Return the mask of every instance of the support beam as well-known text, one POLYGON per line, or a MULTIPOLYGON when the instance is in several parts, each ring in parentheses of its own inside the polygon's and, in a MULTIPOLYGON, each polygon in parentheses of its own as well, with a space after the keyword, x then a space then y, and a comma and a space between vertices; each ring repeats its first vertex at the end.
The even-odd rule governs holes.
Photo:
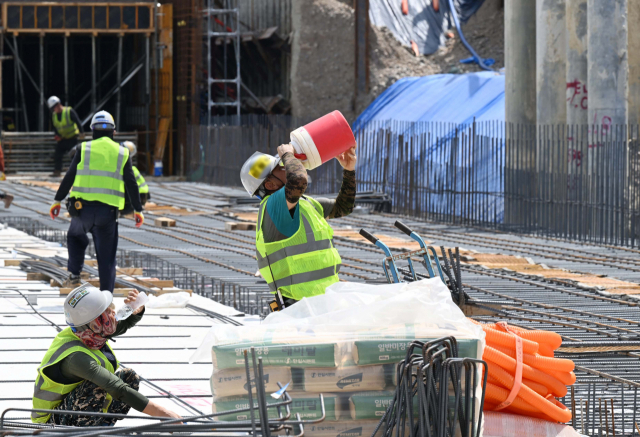
MULTIPOLYGON (((633 126, 640 124, 640 33, 634 26, 628 33, 628 59, 629 77, 628 81, 629 91, 628 99, 629 103, 629 124, 633 126)), ((633 23, 637 26, 640 21, 640 2, 636 0, 628 1, 628 23, 633 23)), ((638 138, 638 127, 630 128, 630 134, 634 132, 634 137, 638 138)))
POLYGON ((13 35, 13 42, 14 50, 13 48, 14 57, 16 64, 19 85, 21 98, 21 105, 25 126, 25 131, 29 133, 29 124, 28 120, 27 107, 25 101, 25 96, 22 75, 22 65, 19 55, 19 51, 18 46, 17 39, 15 35, 13 35))
POLYGON ((566 7, 566 21, 567 25, 566 48, 567 61, 566 72, 566 102, 567 124, 572 125, 586 125, 589 123, 588 112, 587 79, 588 75, 587 50, 587 33, 588 27, 587 0, 567 0, 566 7))
POLYGON ((148 33, 145 36, 145 106, 146 118, 145 123, 146 130, 145 135, 147 158, 147 169, 148 173, 153 164, 150 160, 151 154, 152 149, 150 143, 149 127, 150 107, 150 37, 148 33))
POLYGON ((536 103, 536 117, 538 125, 566 125, 566 47, 565 0, 536 0, 536 103))
POLYGON ((41 33, 39 38, 40 56, 40 76, 39 80, 40 96, 39 112, 38 123, 38 128, 40 132, 44 132, 44 117, 45 111, 44 84, 44 35, 45 34, 41 33))
POLYGON ((536 5, 535 0, 505 1, 505 93, 506 119, 507 123, 524 124, 536 124, 536 5))
POLYGON ((92 76, 91 91, 91 107, 92 113, 96 111, 96 103, 97 98, 96 91, 96 37, 93 33, 91 37, 92 57, 92 65, 91 72, 92 76))
POLYGON ((589 101, 588 105, 589 123, 594 124, 596 128, 591 131, 596 136, 612 134, 611 126, 626 124, 628 119, 628 68, 627 45, 627 0, 588 0, 588 83, 589 101))
POLYGON ((123 34, 118 34, 118 49, 117 72, 117 81, 118 87, 117 91, 116 114, 116 125, 120 124, 121 99, 121 86, 122 66, 123 34))
POLYGON ((69 72, 68 63, 68 36, 66 33, 63 38, 64 44, 64 85, 65 93, 64 98, 65 106, 69 106, 69 98, 68 75, 68 70, 69 72))

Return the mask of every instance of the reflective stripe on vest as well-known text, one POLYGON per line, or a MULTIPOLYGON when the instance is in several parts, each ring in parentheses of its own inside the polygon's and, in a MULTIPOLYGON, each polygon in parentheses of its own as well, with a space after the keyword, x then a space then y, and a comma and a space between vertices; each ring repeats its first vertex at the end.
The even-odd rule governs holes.
MULTIPOLYGON (((86 347, 71 330, 71 328, 66 328, 58 334, 52 343, 38 368, 38 375, 35 382, 33 400, 33 409, 54 409, 61 403, 65 396, 81 383, 82 381, 72 384, 61 384, 52 380, 45 375, 44 369, 58 363, 72 353, 79 352, 85 353, 90 356, 111 373, 116 371, 105 355, 100 350, 92 350, 86 347)), ((49 419, 51 413, 46 413, 32 412, 31 416, 32 422, 41 423, 46 423, 49 419)), ((107 346, 113 354, 113 351, 107 342, 107 346)))
POLYGON ((326 287, 339 280, 337 275, 341 264, 340 257, 332 242, 333 231, 317 210, 322 208, 314 199, 306 197, 300 200, 300 224, 298 229, 292 237, 278 242, 265 243, 262 227, 267 198, 261 202, 258 220, 258 230, 256 234, 256 250, 259 269, 271 292, 280 290, 284 297, 299 300, 305 297, 323 294, 326 287))
POLYGON ((74 138, 72 137, 79 135, 79 131, 78 127, 75 122, 72 121, 70 117, 71 107, 64 107, 59 119, 57 113, 53 112, 52 115, 52 122, 56 130, 60 136, 64 139, 74 138))
POLYGON ((145 180, 139 171, 136 166, 132 166, 133 171, 136 178, 136 181, 139 187, 139 191, 141 194, 150 192, 147 184, 145 180))
POLYGON ((81 158, 77 168, 76 175, 70 196, 90 201, 98 201, 121 209, 124 207, 125 193, 123 173, 124 167, 129 156, 128 150, 107 137, 82 143, 80 150, 81 158))

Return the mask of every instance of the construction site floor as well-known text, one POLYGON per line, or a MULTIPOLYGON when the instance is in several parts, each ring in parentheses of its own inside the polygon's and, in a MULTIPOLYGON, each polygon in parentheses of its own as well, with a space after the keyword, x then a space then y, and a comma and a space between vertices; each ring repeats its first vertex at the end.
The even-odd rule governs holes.
MULTIPOLYGON (((416 231, 432 246, 460 247, 462 263, 462 281, 469 297, 495 303, 500 308, 497 314, 473 317, 481 321, 502 321, 528 328, 552 330, 564 336, 559 355, 575 360, 578 383, 563 401, 574 410, 575 429, 590 436, 606 429, 619 435, 633 435, 636 421, 637 389, 640 385, 640 301, 633 296, 640 292, 640 250, 549 239, 431 223, 401 217, 404 223, 416 231), (614 405, 599 409, 598 403, 614 405)), ((270 296, 265 282, 256 273, 254 230, 240 230, 255 223, 258 204, 248 202, 244 190, 182 182, 149 182, 152 204, 147 205, 145 226, 137 230, 129 217, 120 220, 119 260, 133 259, 149 268, 161 262, 191 279, 189 287, 193 292, 235 308, 246 314, 263 313, 270 296)), ((398 217, 388 214, 364 213, 330 221, 335 232, 334 241, 343 261, 340 276, 342 280, 375 283, 387 282, 381 267, 383 253, 357 234, 362 227, 380 238, 396 253, 419 248, 417 244, 393 227, 398 217)), ((7 210, 0 210, 0 221, 53 242, 64 243, 69 218, 62 216, 52 222, 48 212, 59 180, 48 180, 39 176, 16 176, 0 187, 15 196, 14 206, 7 210)))

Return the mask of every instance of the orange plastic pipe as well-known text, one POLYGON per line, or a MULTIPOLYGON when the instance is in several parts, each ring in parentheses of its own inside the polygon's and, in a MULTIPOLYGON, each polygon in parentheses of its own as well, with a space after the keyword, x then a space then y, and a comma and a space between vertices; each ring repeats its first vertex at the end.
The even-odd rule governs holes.
MULTIPOLYGON (((541 396, 545 396, 549 393, 547 387, 534 381, 523 378, 522 380, 522 384, 525 384, 537 393, 541 395, 541 396)), ((500 382, 496 379, 489 375, 487 381, 497 386, 501 386, 500 382)))
MULTIPOLYGON (((485 340, 489 345, 499 345, 501 346, 515 349, 515 342, 513 334, 508 333, 484 326, 482 327, 486 335, 485 340)), ((522 342, 523 349, 523 353, 533 354, 537 352, 538 348, 538 343, 525 339, 522 342)))
POLYGON ((575 384, 576 380, 576 376, 574 372, 573 371, 569 372, 547 371, 548 374, 562 382, 564 384, 569 386, 575 384))
POLYGON ((404 15, 408 15, 409 11, 408 0, 402 0, 401 5, 402 14, 404 15))
MULTIPOLYGON (((570 410, 560 408, 559 406, 536 393, 526 385, 522 385, 519 392, 518 397, 526 402, 539 411, 555 421, 565 423, 572 419, 570 410)), ((489 364, 488 369, 489 374, 500 381, 501 385, 510 390, 514 384, 514 377, 499 366, 489 364)))
POLYGON ((539 344, 539 347, 538 354, 542 356, 549 357, 554 357, 554 350, 549 346, 545 344, 539 344))
MULTIPOLYGON (((574 361, 567 359, 543 357, 539 355, 523 354, 523 362, 528 365, 537 369, 545 369, 561 372, 570 372, 574 370, 575 366, 574 361)), ((515 359, 516 355, 515 350, 497 345, 491 347, 515 359)))
MULTIPOLYGON (((554 350, 560 347, 562 340, 560 335, 552 331, 534 330, 526 330, 515 326, 509 325, 509 329, 518 333, 519 336, 525 339, 533 341, 540 344, 546 344, 554 350)), ((499 330, 504 332, 497 324, 487 325, 493 329, 499 330)))
MULTIPOLYGON (((527 364, 523 364, 523 377, 544 385, 551 393, 561 397, 566 395, 567 389, 565 385, 560 381, 544 372, 533 368, 527 364)), ((483 359, 492 363, 510 372, 515 373, 516 367, 516 360, 487 345, 483 355, 483 359)))

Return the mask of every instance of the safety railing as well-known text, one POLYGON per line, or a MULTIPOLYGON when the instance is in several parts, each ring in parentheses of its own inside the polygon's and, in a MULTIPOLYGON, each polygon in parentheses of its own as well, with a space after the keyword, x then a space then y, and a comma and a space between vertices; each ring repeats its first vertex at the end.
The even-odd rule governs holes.
MULTIPOLYGON (((358 143, 357 191, 385 192, 392 199, 392 213, 438 222, 490 228, 570 239, 637 247, 640 237, 640 147, 638 126, 532 126, 506 125, 501 122, 475 122, 459 125, 442 122, 375 121, 359 127, 355 135, 358 143)), ((190 135, 189 159, 191 179, 220 185, 240 186, 239 172, 243 162, 256 150, 275 154, 278 145, 289 141, 289 132, 309 121, 288 116, 244 116, 239 118, 219 118, 208 133, 205 127, 193 126, 190 135)), ((312 182, 308 190, 310 194, 338 193, 342 172, 338 163, 334 160, 310 172, 312 182)))

